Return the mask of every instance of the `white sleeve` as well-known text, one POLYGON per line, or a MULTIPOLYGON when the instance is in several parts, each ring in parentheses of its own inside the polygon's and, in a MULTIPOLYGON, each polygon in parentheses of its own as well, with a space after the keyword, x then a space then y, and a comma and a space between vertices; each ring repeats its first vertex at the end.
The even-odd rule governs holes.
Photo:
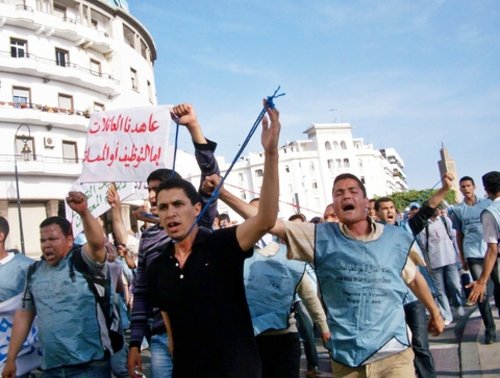
POLYGON ((495 219, 492 214, 488 211, 484 211, 481 216, 481 220, 483 229, 483 238, 486 243, 491 244, 497 244, 500 238, 500 234, 499 227, 495 219))

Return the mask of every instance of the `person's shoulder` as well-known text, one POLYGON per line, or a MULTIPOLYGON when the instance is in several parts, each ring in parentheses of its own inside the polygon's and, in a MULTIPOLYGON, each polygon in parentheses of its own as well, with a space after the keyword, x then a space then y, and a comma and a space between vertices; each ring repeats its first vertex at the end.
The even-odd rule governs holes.
POLYGON ((481 207, 486 209, 487 208, 493 204, 493 201, 491 199, 487 198, 482 198, 478 201, 477 205, 481 207))
POLYGON ((17 253, 16 255, 15 253, 14 259, 19 265, 24 266, 29 266, 35 262, 33 259, 23 254, 19 253, 17 253))

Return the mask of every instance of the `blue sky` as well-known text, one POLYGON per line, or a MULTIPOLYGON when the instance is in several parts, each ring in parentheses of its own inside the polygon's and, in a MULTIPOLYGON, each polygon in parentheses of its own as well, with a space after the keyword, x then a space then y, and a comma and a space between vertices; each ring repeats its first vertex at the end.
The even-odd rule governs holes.
MULTIPOLYGON (((130 11, 153 34, 158 54, 155 70, 158 99, 160 104, 194 103, 206 136, 218 142, 217 153, 231 161, 261 109, 260 99, 271 94, 279 84, 287 95, 276 100, 282 119, 282 142, 306 138, 302 132, 313 122, 343 121, 352 123, 354 137, 361 137, 376 148, 395 147, 403 158, 410 187, 418 189, 432 187, 439 178, 437 163, 442 142, 458 165, 458 176, 469 175, 476 179, 481 194, 480 176, 485 172, 500 169, 500 2, 496 0, 465 1, 461 0, 389 0, 385 1, 283 0, 261 1, 228 0, 148 1, 129 0, 130 11)), ((184 133, 179 136, 182 149, 192 151, 188 136, 184 133)), ((260 151, 259 138, 256 134, 246 151, 260 151)))

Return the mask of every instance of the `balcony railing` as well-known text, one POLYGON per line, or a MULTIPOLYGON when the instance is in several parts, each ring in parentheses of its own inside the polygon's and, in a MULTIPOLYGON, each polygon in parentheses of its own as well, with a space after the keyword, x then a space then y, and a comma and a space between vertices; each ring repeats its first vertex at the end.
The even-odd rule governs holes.
MULTIPOLYGON (((52 164, 79 164, 81 159, 77 157, 73 158, 63 157, 58 157, 48 156, 40 154, 30 154, 30 160, 24 163, 28 164, 31 162, 43 163, 52 164)), ((15 158, 15 154, 0 154, 0 162, 4 162, 8 163, 10 162, 14 162, 15 158)), ((17 159, 18 162, 23 162, 23 158, 21 154, 18 154, 17 159)))
POLYGON ((0 100, 0 107, 6 107, 20 109, 32 109, 52 113, 58 113, 70 115, 77 115, 85 117, 90 118, 90 110, 80 110, 70 109, 40 104, 29 102, 18 102, 8 101, 8 102, 0 100))
POLYGON ((0 57, 4 58, 9 57, 13 59, 27 59, 39 63, 50 65, 58 66, 62 68, 71 68, 88 74, 110 80, 119 85, 119 80, 113 77, 112 75, 92 70, 74 63, 68 62, 61 64, 55 60, 47 58, 41 57, 35 55, 30 53, 26 53, 21 57, 12 56, 12 53, 9 51, 0 51, 0 57))

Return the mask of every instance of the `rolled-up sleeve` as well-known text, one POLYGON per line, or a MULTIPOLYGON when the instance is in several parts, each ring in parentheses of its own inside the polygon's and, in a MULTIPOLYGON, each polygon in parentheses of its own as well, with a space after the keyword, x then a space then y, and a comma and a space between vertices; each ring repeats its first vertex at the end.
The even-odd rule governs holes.
POLYGON ((311 263, 314 261, 314 253, 315 245, 314 247, 315 233, 315 225, 311 223, 301 223, 286 221, 284 221, 286 232, 287 252, 287 256, 289 259, 305 261, 311 263))

